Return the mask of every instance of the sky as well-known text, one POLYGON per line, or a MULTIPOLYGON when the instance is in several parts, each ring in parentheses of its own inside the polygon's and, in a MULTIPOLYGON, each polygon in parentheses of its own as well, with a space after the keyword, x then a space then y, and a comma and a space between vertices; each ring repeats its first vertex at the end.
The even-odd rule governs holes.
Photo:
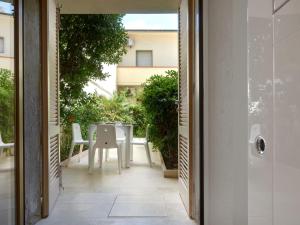
POLYGON ((126 29, 178 29, 178 18, 177 14, 126 14, 123 19, 123 23, 126 29))
MULTIPOLYGON (((178 15, 176 14, 126 14, 123 19, 123 23, 126 29, 172 29, 170 30, 178 29, 178 15)), ((0 12, 5 13, 12 13, 13 7, 11 4, 2 2, 0 1, 0 12)))
POLYGON ((13 8, 12 4, 3 2, 0 0, 0 13, 12 13, 13 8))

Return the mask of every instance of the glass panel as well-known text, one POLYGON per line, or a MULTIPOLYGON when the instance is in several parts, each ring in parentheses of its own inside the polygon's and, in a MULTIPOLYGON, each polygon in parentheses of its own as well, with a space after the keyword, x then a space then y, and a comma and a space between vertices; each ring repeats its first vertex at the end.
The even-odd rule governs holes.
POLYGON ((0 1, 0 225, 15 225, 15 154, 14 150, 15 130, 15 89, 14 66, 14 6, 12 1, 0 1))

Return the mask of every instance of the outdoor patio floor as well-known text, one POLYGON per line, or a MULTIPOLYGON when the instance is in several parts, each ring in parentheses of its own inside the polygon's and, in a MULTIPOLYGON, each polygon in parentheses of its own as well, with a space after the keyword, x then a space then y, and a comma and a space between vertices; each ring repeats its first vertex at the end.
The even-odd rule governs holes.
POLYGON ((102 171, 97 167, 92 175, 87 173, 87 152, 84 153, 80 163, 74 159, 68 168, 63 168, 63 184, 64 188, 50 217, 39 222, 38 225, 191 225, 195 223, 188 218, 180 198, 176 179, 169 179, 163 178, 160 166, 156 165, 152 168, 148 167, 145 150, 138 146, 134 148, 134 159, 131 167, 127 169, 123 169, 121 176, 117 172, 117 164, 114 150, 111 151, 111 159, 103 164, 102 171))

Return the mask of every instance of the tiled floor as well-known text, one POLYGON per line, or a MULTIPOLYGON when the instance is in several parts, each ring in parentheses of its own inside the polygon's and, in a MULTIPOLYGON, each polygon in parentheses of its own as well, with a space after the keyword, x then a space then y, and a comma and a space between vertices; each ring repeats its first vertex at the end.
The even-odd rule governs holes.
POLYGON ((176 179, 166 179, 162 177, 160 166, 149 167, 147 163, 145 150, 141 147, 134 147, 134 161, 130 169, 123 169, 121 176, 117 172, 117 164, 113 152, 110 154, 112 157, 109 162, 104 162, 102 170, 96 168, 92 175, 87 174, 87 156, 83 157, 80 163, 73 162, 69 167, 63 169, 63 182, 64 188, 50 217, 39 222, 38 225, 190 225, 195 224, 188 217, 180 199, 176 179))

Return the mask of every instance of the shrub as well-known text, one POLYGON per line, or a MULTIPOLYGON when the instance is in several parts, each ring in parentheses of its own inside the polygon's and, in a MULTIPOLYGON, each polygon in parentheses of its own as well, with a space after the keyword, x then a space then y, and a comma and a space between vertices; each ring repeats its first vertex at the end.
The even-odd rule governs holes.
POLYGON ((130 107, 130 115, 133 121, 134 129, 134 136, 137 137, 145 137, 146 135, 146 126, 147 128, 146 113, 144 107, 139 103, 135 103, 137 104, 131 104, 130 107))
POLYGON ((0 69, 0 132, 4 142, 13 142, 14 136, 14 76, 11 71, 4 69, 0 69))
POLYGON ((150 140, 154 145, 161 153, 164 159, 167 168, 171 169, 178 168, 178 121, 177 104, 176 104, 178 96, 178 73, 175 71, 167 71, 165 75, 155 75, 148 79, 144 85, 144 89, 142 99, 142 104, 144 107, 146 112, 147 120, 150 124, 149 131, 150 140))

